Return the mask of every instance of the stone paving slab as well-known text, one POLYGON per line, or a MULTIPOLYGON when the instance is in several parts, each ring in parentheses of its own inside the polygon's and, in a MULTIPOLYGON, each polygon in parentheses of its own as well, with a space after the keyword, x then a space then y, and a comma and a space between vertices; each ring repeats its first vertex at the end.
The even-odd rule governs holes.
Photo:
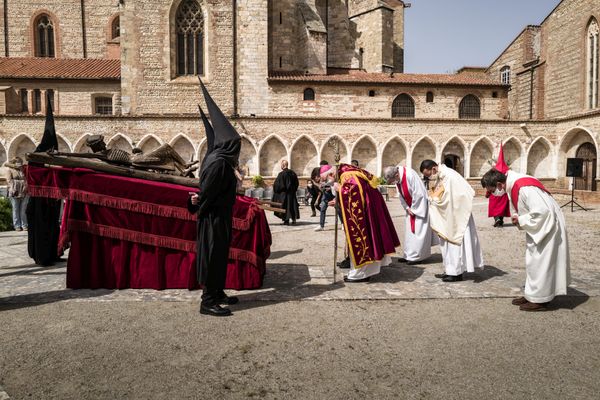
MULTIPOLYGON (((286 227, 269 214, 273 238, 272 255, 268 263, 264 286, 261 290, 239 292, 242 301, 254 300, 275 302, 305 300, 373 300, 418 299, 493 298, 514 297, 520 295, 525 280, 524 259, 524 234, 513 227, 493 228, 487 215, 486 202, 479 199, 476 203, 474 214, 487 266, 483 271, 467 275, 465 281, 449 284, 442 282, 433 275, 442 271, 441 257, 437 246, 431 259, 422 265, 408 266, 396 260, 391 266, 382 268, 382 273, 367 283, 343 284, 344 270, 337 269, 335 284, 333 280, 333 248, 334 230, 330 223, 323 232, 313 232, 318 218, 305 218, 296 226, 286 227)), ((0 232, 0 304, 31 303, 47 303, 65 300, 80 301, 197 301, 200 292, 184 290, 70 290, 65 287, 66 261, 48 268, 35 265, 27 256, 26 232, 0 232)), ((593 210, 588 212, 565 213, 570 237, 572 264, 572 284, 569 294, 575 296, 600 296, 600 270, 595 261, 596 250, 600 243, 600 211, 593 210)), ((403 239, 404 217, 397 200, 393 199, 388 204, 401 240, 403 239)), ((341 242, 338 251, 341 260, 343 249, 341 242)), ((309 213, 304 207, 303 214, 309 213)), ((329 223, 334 218, 330 214, 329 223)))

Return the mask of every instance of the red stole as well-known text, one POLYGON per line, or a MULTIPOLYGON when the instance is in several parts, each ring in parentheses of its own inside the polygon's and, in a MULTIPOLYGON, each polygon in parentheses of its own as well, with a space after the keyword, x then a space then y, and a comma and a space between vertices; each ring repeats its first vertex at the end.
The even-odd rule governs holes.
MULTIPOLYGON (((402 196, 409 207, 412 207, 412 197, 408 189, 407 179, 406 177, 407 173, 406 168, 405 170, 402 177, 401 184, 401 191, 400 191, 402 196)), ((414 215, 409 214, 412 234, 413 233, 415 233, 415 228, 416 216, 414 215)))
POLYGON ((543 185, 540 181, 532 177, 527 176, 517 179, 514 184, 511 191, 511 198, 514 209, 518 212, 518 202, 519 192, 522 187, 531 186, 536 187, 544 191, 549 194, 550 193, 543 185))

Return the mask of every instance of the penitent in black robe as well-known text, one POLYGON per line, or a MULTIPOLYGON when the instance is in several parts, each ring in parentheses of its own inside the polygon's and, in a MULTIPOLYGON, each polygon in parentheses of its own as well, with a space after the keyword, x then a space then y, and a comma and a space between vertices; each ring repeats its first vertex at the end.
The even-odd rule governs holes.
POLYGON ((61 200, 37 197, 30 197, 26 211, 28 223, 28 252, 30 257, 34 260, 36 264, 44 266, 51 266, 59 259, 58 248, 58 242, 60 229, 59 224, 61 200))
POLYGON ((285 169, 279 173, 274 183, 273 188, 274 193, 272 200, 275 202, 281 203, 286 212, 284 213, 275 213, 275 215, 284 221, 289 221, 290 219, 294 221, 300 218, 299 211, 299 206, 296 193, 299 186, 298 178, 295 172, 290 169, 285 169))
POLYGON ((215 149, 205 160, 200 179, 198 206, 188 204, 189 211, 198 214, 197 260, 196 264, 198 281, 205 287, 202 297, 204 301, 212 301, 220 296, 225 285, 230 244, 232 237, 232 212, 236 197, 236 186, 237 182, 232 164, 237 157, 236 151, 239 155, 240 142, 231 143, 220 149, 215 149))

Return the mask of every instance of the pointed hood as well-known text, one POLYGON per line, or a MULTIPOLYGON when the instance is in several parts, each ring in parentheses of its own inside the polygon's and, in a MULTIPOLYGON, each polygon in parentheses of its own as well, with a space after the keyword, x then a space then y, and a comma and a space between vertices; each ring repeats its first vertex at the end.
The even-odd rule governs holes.
POLYGON ((213 128, 207 118, 200 105, 198 105, 199 112, 204 125, 206 138, 207 148, 206 156, 211 153, 214 149, 215 136, 213 128))
POLYGON ((42 139, 40 143, 37 147, 35 152, 45 152, 53 150, 58 151, 58 142, 56 134, 52 106, 50 100, 50 96, 46 93, 46 115, 45 126, 43 135, 42 139))
POLYGON ((503 151, 503 146, 501 142, 497 161, 497 162, 494 168, 503 174, 505 174, 508 172, 509 168, 505 161, 503 151))
POLYGON ((215 134, 215 148, 226 142, 236 140, 242 140, 236 129, 231 124, 209 94, 201 79, 199 78, 202 90, 215 134))
POLYGON ((210 156, 205 159, 206 167, 218 158, 223 159, 233 167, 237 167, 239 163, 239 157, 241 149, 241 138, 240 136, 211 97, 199 76, 201 88, 203 93, 210 117, 210 121, 214 132, 214 148, 210 156))

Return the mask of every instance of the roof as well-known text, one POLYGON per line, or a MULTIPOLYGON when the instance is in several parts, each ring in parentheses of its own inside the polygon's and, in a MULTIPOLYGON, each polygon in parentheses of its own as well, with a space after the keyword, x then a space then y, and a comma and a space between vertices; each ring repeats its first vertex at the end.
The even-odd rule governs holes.
POLYGON ((109 79, 120 80, 120 59, 77 59, 43 58, 34 57, 24 58, 14 57, 4 58, 0 57, 0 78, 55 79, 109 79))
POLYGON ((458 86, 505 86, 498 81, 493 79, 482 73, 463 72, 459 74, 425 74, 387 73, 370 73, 360 70, 330 69, 328 74, 308 74, 301 72, 280 72, 272 73, 269 78, 269 82, 304 82, 327 83, 350 83, 373 84, 392 84, 441 86, 439 85, 458 86))

